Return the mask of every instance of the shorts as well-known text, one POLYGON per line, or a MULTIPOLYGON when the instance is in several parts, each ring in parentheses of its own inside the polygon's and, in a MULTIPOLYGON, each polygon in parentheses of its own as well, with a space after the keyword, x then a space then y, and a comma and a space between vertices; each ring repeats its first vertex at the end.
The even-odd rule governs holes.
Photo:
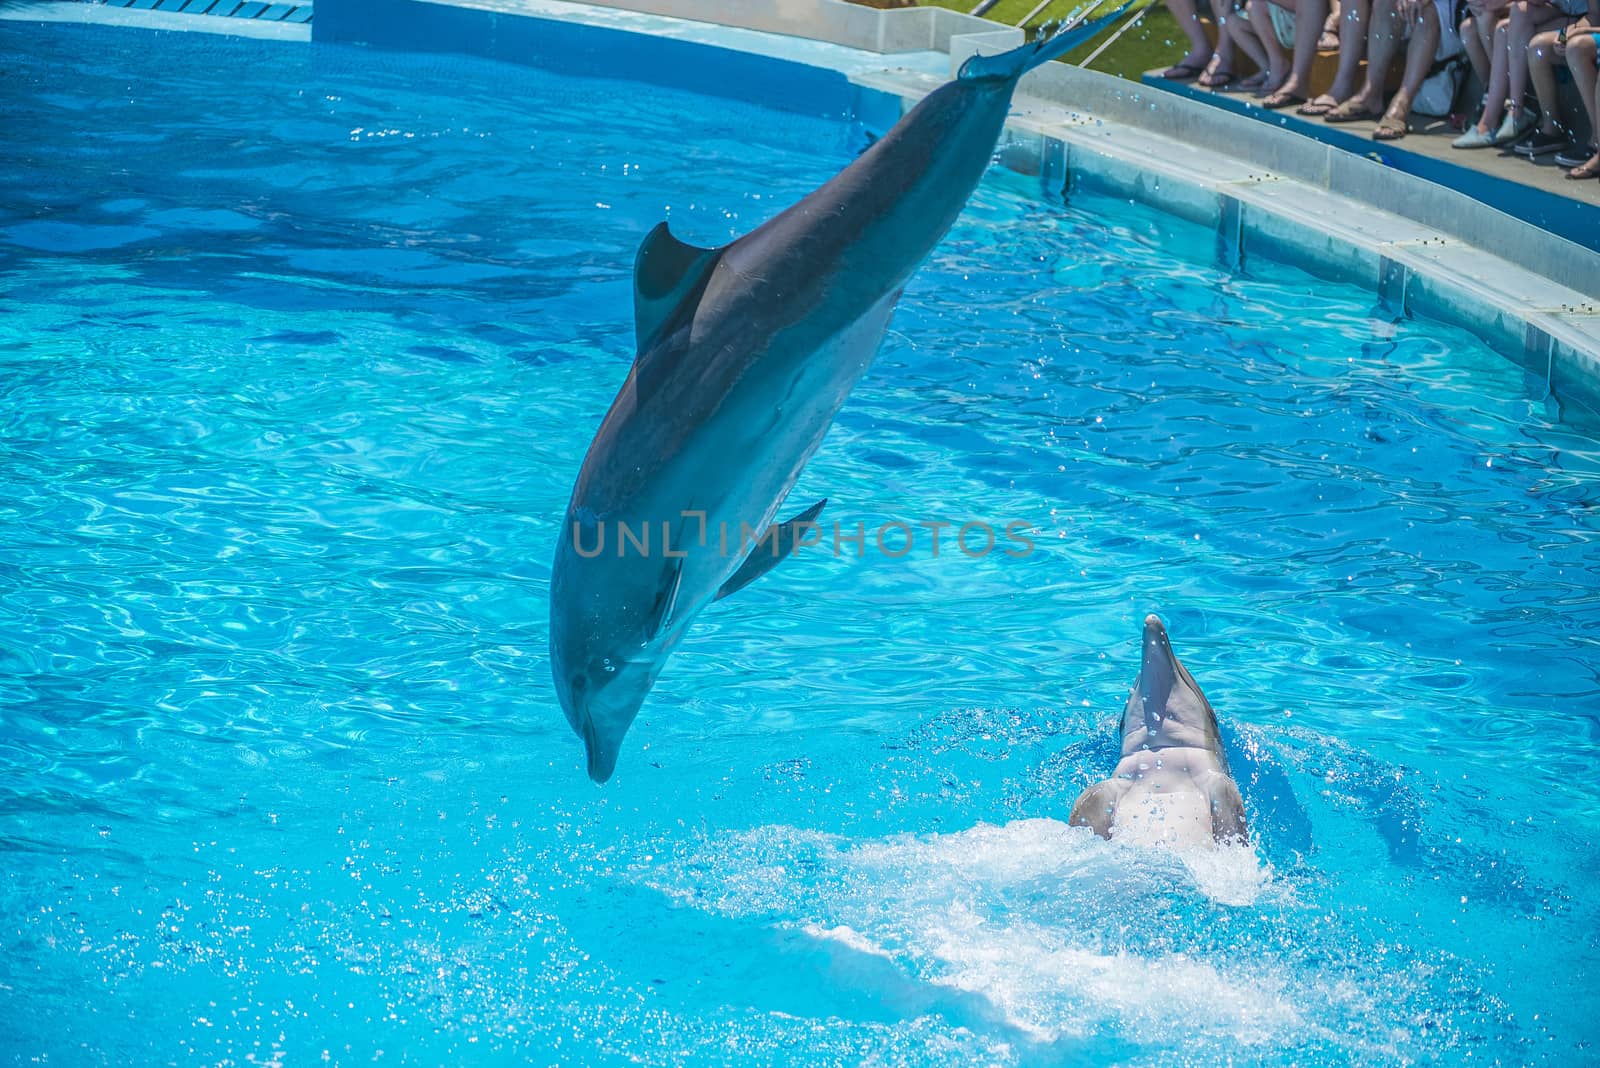
MULTIPOLYGON (((1439 23, 1439 39, 1434 58, 1437 63, 1462 55, 1465 51, 1455 18, 1457 10, 1455 0, 1433 0, 1439 23)), ((1408 25, 1405 37, 1409 40, 1410 30, 1408 25)))
POLYGON ((1293 48, 1295 33, 1295 13, 1267 0, 1256 0, 1256 2, 1267 3, 1269 16, 1276 36, 1280 44, 1285 48, 1293 48))
POLYGON ((1435 61, 1441 61, 1464 53, 1464 47, 1460 36, 1456 18, 1457 10, 1453 0, 1434 0, 1439 19, 1440 36, 1435 56, 1435 61))

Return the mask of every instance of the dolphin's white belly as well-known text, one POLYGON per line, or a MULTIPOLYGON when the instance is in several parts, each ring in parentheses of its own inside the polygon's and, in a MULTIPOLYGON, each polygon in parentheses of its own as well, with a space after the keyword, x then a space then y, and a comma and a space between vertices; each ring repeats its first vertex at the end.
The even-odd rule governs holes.
POLYGON ((1110 833, 1115 841, 1141 845, 1163 845, 1171 847, 1208 846, 1214 843, 1212 804, 1209 797, 1189 779, 1175 783, 1157 784, 1137 781, 1117 802, 1110 833))

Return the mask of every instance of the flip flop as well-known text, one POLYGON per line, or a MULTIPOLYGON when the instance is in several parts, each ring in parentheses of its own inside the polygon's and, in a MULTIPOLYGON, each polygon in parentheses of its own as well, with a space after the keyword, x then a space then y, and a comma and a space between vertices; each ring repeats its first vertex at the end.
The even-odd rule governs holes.
POLYGON ((1406 137, 1409 131, 1408 125, 1405 120, 1386 115, 1379 120, 1377 127, 1371 135, 1374 141, 1394 141, 1406 137))
POLYGON ((1160 77, 1166 80, 1181 82, 1193 80, 1205 72, 1207 64, 1193 65, 1185 63, 1179 63, 1163 71, 1160 77))
POLYGON ((1216 90, 1220 90, 1229 85, 1236 79, 1232 71, 1218 71, 1200 75, 1196 82, 1200 86, 1216 90))
POLYGON ((1586 180, 1600 178, 1600 155, 1567 172, 1565 177, 1570 180, 1586 180))
POLYGON ((1278 110, 1307 103, 1307 98, 1296 93, 1279 90, 1265 97, 1261 102, 1262 107, 1271 110, 1278 110))
POLYGON ((1263 73, 1232 81, 1224 86, 1218 86, 1219 91, 1230 93, 1244 93, 1253 92, 1259 89, 1265 84, 1266 77, 1263 73))
POLYGON ((1312 117, 1325 115, 1339 106, 1339 102, 1330 95, 1324 94, 1317 97, 1296 109, 1296 114, 1303 116, 1308 116, 1312 117))
POLYGON ((1325 122, 1337 124, 1361 121, 1374 121, 1379 120, 1383 117, 1383 113, 1368 110, 1359 106, 1352 106, 1353 101, 1348 101, 1322 116, 1325 122))

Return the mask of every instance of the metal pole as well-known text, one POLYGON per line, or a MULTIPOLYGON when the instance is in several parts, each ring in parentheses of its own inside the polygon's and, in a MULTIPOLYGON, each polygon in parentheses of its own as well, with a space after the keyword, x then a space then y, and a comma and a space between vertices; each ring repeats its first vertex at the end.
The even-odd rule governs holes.
POLYGON ((1055 1, 1053 0, 1042 0, 1020 20, 1015 25, 1018 27, 1025 27, 1034 17, 1047 8, 1055 1))
POLYGON ((1153 5, 1142 8, 1120 27, 1085 59, 1079 64, 1079 68, 1087 69, 1092 62, 1127 31, 1140 21, 1153 5))

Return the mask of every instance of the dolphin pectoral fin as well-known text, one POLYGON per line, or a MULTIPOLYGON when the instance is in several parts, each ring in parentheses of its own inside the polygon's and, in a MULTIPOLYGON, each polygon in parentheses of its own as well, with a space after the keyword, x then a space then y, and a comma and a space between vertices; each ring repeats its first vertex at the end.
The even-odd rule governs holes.
POLYGON ((643 359, 679 308, 702 289, 722 250, 701 248, 681 242, 671 234, 667 223, 663 222, 650 231, 640 246, 635 262, 634 283, 637 354, 643 359))
POLYGON ((1217 842, 1235 841, 1248 844, 1249 836, 1242 796, 1235 781, 1230 776, 1220 775, 1208 793, 1212 811, 1213 835, 1217 842))
POLYGON ((671 624, 683 577, 682 559, 675 561, 665 576, 665 581, 658 594, 654 607, 654 618, 649 630, 650 640, 654 640, 671 624))
POLYGON ((1075 802, 1069 816, 1068 822, 1070 826, 1088 826, 1100 837, 1109 839, 1114 821, 1116 805, 1132 785, 1130 780, 1115 778, 1101 781, 1084 790, 1075 802))
POLYGON ((742 565, 720 588, 715 599, 719 600, 737 591, 773 569, 800 544, 800 536, 808 528, 815 530, 815 521, 827 503, 827 499, 823 499, 781 525, 769 528, 756 543, 755 547, 742 565))

